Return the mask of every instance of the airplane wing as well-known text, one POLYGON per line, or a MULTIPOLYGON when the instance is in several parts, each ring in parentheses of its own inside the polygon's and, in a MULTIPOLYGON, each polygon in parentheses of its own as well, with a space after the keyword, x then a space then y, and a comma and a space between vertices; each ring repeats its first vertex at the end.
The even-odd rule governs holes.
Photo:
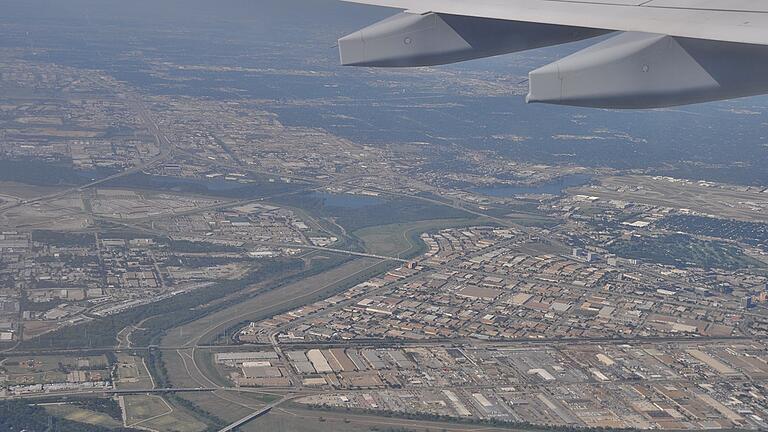
POLYGON ((592 0, 585 1, 569 0, 349 0, 343 0, 348 2, 389 7, 401 9, 483 18, 595 28, 611 30, 653 33, 684 37, 743 43, 768 45, 768 2, 761 0, 592 0))
POLYGON ((528 101, 612 108, 642 108, 668 106, 768 93, 768 2, 761 0, 343 0, 348 2, 404 9, 403 13, 339 40, 343 65, 394 67, 436 65, 566 43, 612 32, 617 34, 569 57, 531 72, 528 101))

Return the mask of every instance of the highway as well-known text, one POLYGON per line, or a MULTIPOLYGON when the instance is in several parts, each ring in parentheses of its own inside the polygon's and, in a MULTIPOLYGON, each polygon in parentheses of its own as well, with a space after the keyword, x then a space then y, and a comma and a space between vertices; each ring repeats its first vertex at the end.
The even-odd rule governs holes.
POLYGON ((152 158, 131 168, 103 178, 92 181, 83 185, 73 187, 51 194, 41 196, 27 200, 21 200, 15 203, 0 208, 0 212, 4 212, 18 207, 47 201, 62 197, 74 192, 80 192, 116 179, 140 172, 157 165, 168 159, 173 153, 174 147, 171 141, 163 134, 158 125, 153 119, 149 110, 138 97, 134 97, 131 101, 132 108, 137 112, 147 128, 148 132, 154 137, 159 149, 159 153, 152 158))
MULTIPOLYGON (((0 400, 15 399, 36 399, 59 398, 66 399, 72 397, 103 397, 113 395, 119 396, 124 395, 155 394, 182 393, 195 393, 218 392, 222 391, 238 393, 265 394, 264 389, 252 388, 224 387, 188 387, 184 388, 167 387, 163 388, 116 389, 99 389, 77 390, 41 393, 33 393, 16 395, 0 396, 0 400)), ((303 396, 306 396, 307 392, 300 394, 292 394, 284 396, 280 401, 276 401, 275 403, 283 402, 303 396)), ((293 390, 295 388, 277 389, 282 393, 293 390)))
MULTIPOLYGON (((203 328, 202 332, 188 340, 157 346, 131 347, 129 338, 132 330, 142 325, 143 321, 127 328, 118 335, 118 346, 89 349, 47 349, 16 351, 7 355, 8 357, 49 353, 58 353, 131 352, 156 350, 175 351, 181 358, 192 385, 200 384, 200 387, 133 389, 99 389, 13 396, 14 398, 89 397, 101 397, 109 395, 156 394, 211 392, 211 396, 246 407, 250 402, 239 403, 243 396, 236 393, 258 393, 258 390, 219 386, 206 375, 206 369, 199 366, 194 350, 237 349, 237 346, 227 346, 200 344, 203 338, 229 324, 238 322, 258 313, 281 307, 289 308, 296 301, 310 301, 314 296, 367 271, 382 263, 376 262, 352 274, 346 274, 284 299, 277 298, 277 292, 263 294, 268 301, 248 310, 227 315, 203 328), (231 399, 215 392, 230 392, 231 399)), ((427 341, 398 341, 371 339, 354 341, 285 343, 278 346, 274 336, 283 328, 279 327, 270 335, 275 349, 282 357, 281 348, 297 349, 307 347, 319 348, 338 347, 365 347, 374 345, 379 347, 472 345, 501 350, 507 350, 545 345, 569 344, 573 345, 599 343, 605 344, 683 342, 695 341, 702 343, 719 341, 756 340, 748 337, 700 337, 678 336, 671 337, 593 338, 550 338, 503 341, 467 339, 435 339, 427 341)), ((137 173, 162 163, 174 153, 174 146, 161 131, 147 109, 137 100, 137 110, 159 146, 159 154, 143 163, 125 171, 83 185, 30 200, 17 202, 16 207, 49 200, 88 189, 122 177, 137 173)), ((247 406, 252 412, 219 430, 232 431, 269 413, 282 404, 308 394, 298 381, 294 387, 272 390, 287 393, 279 399, 261 407, 247 406)), ((263 246, 325 252, 383 261, 405 263, 409 261, 401 258, 306 244, 251 241, 244 245, 253 247, 263 246)), ((508 219, 490 216, 461 201, 446 202, 426 197, 381 190, 381 194, 402 196, 460 210, 506 226, 512 226, 531 235, 538 232, 518 225, 508 219)), ((260 201, 268 198, 261 198, 257 200, 234 201, 196 209, 179 215, 197 213, 201 211, 231 207, 246 202, 260 201)), ((140 227, 115 221, 113 222, 148 232, 154 232, 154 228, 140 227)), ((554 248, 568 250, 563 244, 555 243, 554 248)), ((240 345, 244 349, 266 345, 240 345)), ((351 300, 338 306, 345 306, 357 300, 351 300)), ((152 220, 132 221, 133 224, 152 220)), ((111 220, 103 216, 102 220, 111 220)))
POLYGON ((155 394, 182 393, 211 392, 221 390, 221 388, 212 388, 196 387, 194 388, 154 388, 132 389, 103 389, 77 390, 61 392, 39 393, 34 393, 8 396, 4 397, 0 397, 0 400, 7 399, 14 399, 67 398, 77 396, 88 396, 103 397, 109 395, 155 394))
MULTIPOLYGON (((768 338, 745 336, 728 336, 708 337, 686 336, 675 336, 643 337, 619 338, 601 337, 589 338, 548 338, 509 340, 480 340, 463 338, 447 339, 413 340, 395 340, 361 339, 333 342, 320 341, 316 342, 281 343, 284 347, 293 349, 310 348, 365 347, 373 345, 385 347, 403 347, 415 345, 424 346, 454 346, 471 345, 504 348, 564 344, 572 345, 601 343, 606 344, 649 343, 682 343, 694 341, 704 343, 750 341, 768 342, 768 338)), ((249 347, 255 349, 264 348, 272 345, 266 344, 212 345, 202 344, 198 345, 168 346, 155 345, 151 346, 115 347, 105 347, 78 349, 54 349, 46 348, 19 350, 4 353, 5 357, 20 357, 33 355, 54 354, 98 354, 107 352, 122 353, 142 352, 151 350, 172 351, 191 349, 215 349, 235 350, 239 348, 244 351, 249 347)))

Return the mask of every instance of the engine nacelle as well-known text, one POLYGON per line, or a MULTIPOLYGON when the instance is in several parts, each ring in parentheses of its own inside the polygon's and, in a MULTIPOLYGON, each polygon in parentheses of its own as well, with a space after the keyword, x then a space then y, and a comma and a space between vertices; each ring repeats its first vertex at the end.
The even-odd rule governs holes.
POLYGON ((342 65, 353 66, 390 67, 407 67, 439 65, 480 58, 571 42, 605 34, 603 30, 481 18, 431 13, 423 14, 404 12, 339 39, 339 47, 342 65))
POLYGON ((673 106, 768 93, 768 47, 675 37, 654 34, 627 32, 614 37, 530 73, 530 92, 526 101, 578 106, 610 108, 649 108, 673 106))

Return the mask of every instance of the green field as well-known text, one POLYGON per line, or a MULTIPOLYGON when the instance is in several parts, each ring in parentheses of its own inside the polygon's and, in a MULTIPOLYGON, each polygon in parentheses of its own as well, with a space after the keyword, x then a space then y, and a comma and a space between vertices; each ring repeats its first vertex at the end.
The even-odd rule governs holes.
POLYGON ((196 405, 213 414, 224 422, 229 423, 236 421, 252 413, 264 404, 260 401, 256 400, 256 395, 251 395, 242 393, 221 391, 214 393, 186 393, 179 396, 189 403, 196 405))
POLYGON ((191 354, 191 348, 184 350, 165 350, 160 353, 163 365, 165 366, 167 376, 172 378, 169 384, 175 387, 210 387, 212 384, 207 382, 197 374, 190 358, 191 354), (195 373, 194 377, 189 374, 195 373))
POLYGON ((452 219, 444 220, 440 219, 417 222, 392 224, 365 228, 355 231, 354 235, 362 241, 367 252, 373 254, 406 258, 412 257, 419 254, 424 245, 418 237, 425 232, 454 227, 463 227, 473 225, 483 225, 483 219, 452 219))
POLYGON ((110 428, 118 428, 123 426, 122 423, 106 414, 69 405, 64 404, 58 405, 47 405, 44 407, 47 413, 54 416, 77 422, 110 428))
POLYGON ((211 350, 197 349, 194 354, 198 365, 202 370, 202 372, 212 380, 222 386, 231 386, 233 382, 228 379, 228 371, 221 365, 215 364, 214 354, 211 350))
POLYGON ((324 205, 321 199, 316 198, 310 193, 282 197, 274 201, 280 204, 301 208, 314 217, 323 218, 334 218, 335 222, 351 232, 368 227, 413 222, 446 219, 465 219, 472 216, 467 212, 445 205, 435 203, 412 197, 391 197, 379 196, 381 202, 360 207, 336 207, 324 205))
POLYGON ((116 386, 120 389, 140 389, 153 388, 154 384, 143 362, 141 357, 133 356, 124 353, 118 354, 117 377, 116 386))
POLYGON ((128 427, 135 427, 139 426, 163 432, 187 431, 192 432, 201 432, 207 429, 207 425, 197 419, 185 410, 170 404, 162 398, 157 396, 139 395, 132 395, 123 397, 127 415, 127 422, 128 427))
POLYGON ((151 418, 169 414, 173 412, 172 408, 159 396, 133 395, 127 395, 122 398, 126 413, 126 423, 129 427, 145 421, 151 418))

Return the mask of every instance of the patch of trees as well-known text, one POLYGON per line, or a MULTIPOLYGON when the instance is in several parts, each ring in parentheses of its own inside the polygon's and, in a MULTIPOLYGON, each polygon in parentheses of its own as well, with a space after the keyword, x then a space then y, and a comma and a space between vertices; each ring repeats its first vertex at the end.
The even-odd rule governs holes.
POLYGON ((140 430, 128 428, 109 428, 71 421, 48 414, 45 409, 39 406, 31 405, 24 401, 18 400, 11 400, 7 401, 0 401, 0 430, 7 431, 19 431, 23 430, 34 431, 46 431, 53 430, 61 432, 106 432, 110 431, 123 432, 137 432, 140 430))
POLYGON ((157 387, 162 388, 171 388, 172 386, 168 377, 167 369, 162 358, 162 351, 155 349, 151 349, 146 356, 145 361, 151 376, 153 377, 157 387))
POLYGON ((750 222, 686 215, 673 215, 662 220, 659 224, 659 226, 669 230, 680 231, 696 235, 721 238, 738 241, 768 249, 768 224, 764 223, 750 222))
POLYGON ((118 402, 112 398, 85 398, 73 401, 72 400, 71 404, 87 410, 103 413, 118 421, 122 421, 122 411, 118 402))
POLYGON ((33 241, 60 247, 90 247, 95 246, 95 238, 94 234, 88 233, 77 233, 63 232, 44 230, 34 230, 31 237, 33 241))
POLYGON ((135 134, 135 130, 129 127, 110 125, 104 132, 104 138, 112 138, 122 136, 131 136, 135 134))
POLYGON ((189 400, 185 399, 177 394, 169 394, 166 399, 186 409, 203 420, 209 425, 206 430, 206 432, 215 432, 220 430, 228 424, 228 423, 208 411, 203 409, 189 400))
POLYGON ((719 241, 706 241, 682 234, 637 237, 626 240, 619 240, 608 246, 610 252, 619 256, 683 268, 689 267, 714 268, 733 270, 763 266, 760 262, 744 254, 742 250, 730 244, 719 241))
MULTIPOLYGON (((572 426, 546 426, 538 425, 526 422, 516 422, 506 421, 494 418, 490 419, 459 418, 442 415, 426 413, 410 413, 396 412, 388 410, 376 411, 372 412, 367 410, 355 408, 342 408, 323 404, 321 405, 309 405, 308 408, 318 410, 340 412, 342 411, 351 413, 373 415, 391 418, 397 418, 424 421, 479 425, 508 428, 520 431, 541 432, 585 432, 590 431, 613 432, 625 432, 636 431, 638 429, 598 427, 593 428, 572 426)), ((389 429, 378 429, 374 427, 370 431, 386 431, 389 429)))
POLYGON ((113 352, 109 351, 104 353, 104 354, 107 359, 108 364, 110 367, 115 365, 118 363, 118 359, 116 354, 113 352))
POLYGON ((55 299, 45 302, 36 302, 30 301, 26 298, 21 299, 21 310, 25 311, 40 312, 44 312, 54 308, 66 302, 61 299, 55 299))
MULTIPOLYGON (((48 263, 62 263, 64 267, 71 268, 82 268, 90 266, 94 266, 99 264, 97 256, 87 255, 66 254, 61 254, 57 257, 51 256, 42 256, 34 258, 35 262, 43 264, 48 263)), ((57 287, 62 285, 56 285, 57 287)))
POLYGON ((176 266, 196 268, 213 267, 238 262, 246 261, 248 258, 224 257, 202 256, 171 256, 163 263, 168 266, 176 266))
POLYGON ((220 244, 205 242, 199 242, 183 240, 169 240, 168 244, 171 249, 176 252, 187 253, 201 253, 224 252, 240 252, 242 249, 235 246, 220 244))

